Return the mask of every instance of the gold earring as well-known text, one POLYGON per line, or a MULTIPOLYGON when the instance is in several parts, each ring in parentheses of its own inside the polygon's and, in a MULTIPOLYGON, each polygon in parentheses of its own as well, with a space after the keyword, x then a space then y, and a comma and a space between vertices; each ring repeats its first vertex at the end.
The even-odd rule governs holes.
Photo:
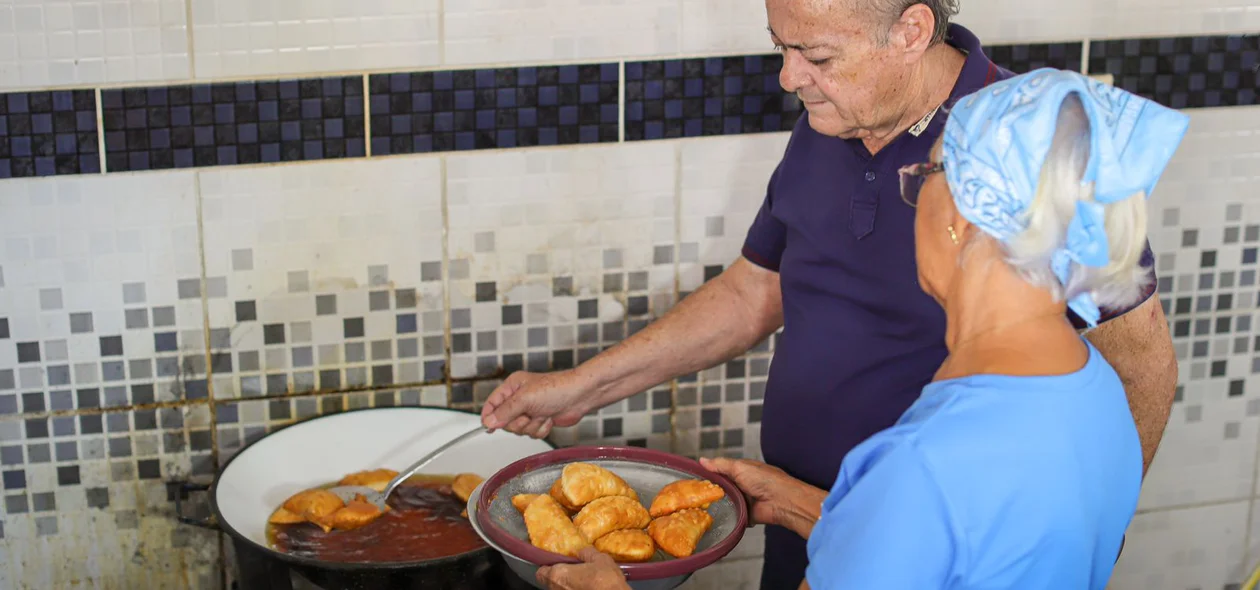
POLYGON ((955 245, 959 245, 959 239, 953 226, 949 225, 947 228, 949 234, 952 241, 955 245))

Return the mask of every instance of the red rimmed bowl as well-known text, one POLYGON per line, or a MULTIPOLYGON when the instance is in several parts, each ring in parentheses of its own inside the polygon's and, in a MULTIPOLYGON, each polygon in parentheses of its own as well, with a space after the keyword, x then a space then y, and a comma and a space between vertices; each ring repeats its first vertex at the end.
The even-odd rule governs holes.
POLYGON ((673 558, 660 551, 650 562, 619 565, 633 587, 636 581, 677 580, 678 585, 693 573, 716 562, 733 550, 742 538, 748 522, 747 507, 741 492, 729 479, 705 469, 696 461, 664 452, 634 447, 572 447, 542 453, 519 460, 502 469, 483 483, 472 503, 470 514, 476 521, 476 528, 490 544, 505 554, 509 559, 539 566, 579 562, 575 559, 540 550, 529 543, 523 518, 511 503, 511 498, 518 494, 546 494, 566 464, 579 461, 601 466, 620 476, 636 491, 642 504, 647 508, 663 486, 681 479, 706 479, 722 487, 727 496, 710 506, 708 511, 715 522, 698 544, 696 552, 685 558, 673 558))

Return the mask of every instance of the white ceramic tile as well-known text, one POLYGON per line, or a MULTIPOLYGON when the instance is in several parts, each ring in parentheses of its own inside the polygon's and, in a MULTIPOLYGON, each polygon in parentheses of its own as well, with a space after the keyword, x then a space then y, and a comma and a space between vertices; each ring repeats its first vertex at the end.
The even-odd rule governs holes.
POLYGON ((206 170, 200 173, 205 239, 207 282, 223 285, 208 301, 214 349, 233 351, 232 371, 218 371, 214 380, 220 397, 282 391, 284 385, 295 391, 323 388, 326 371, 339 376, 338 387, 418 382, 443 363, 443 296, 439 270, 442 257, 442 221, 440 187, 440 160, 431 157, 363 161, 325 162, 294 166, 206 170))
POLYGON ((6 181, 0 199, 0 270, 5 280, 0 292, 0 317, 7 317, 8 339, 0 340, 0 371, 18 374, 18 388, 29 390, 68 390, 72 387, 124 387, 128 384, 158 384, 158 399, 174 399, 179 393, 178 380, 191 376, 184 370, 152 372, 155 359, 161 367, 180 368, 181 354, 196 357, 204 354, 194 182, 192 172, 164 172, 137 176, 82 176, 6 181), (130 371, 123 360, 148 363, 149 371, 130 371), (19 356, 19 349, 38 346, 39 358, 19 356))
POLYGON ((393 69, 436 65, 439 58, 438 32, 439 28, 438 0, 370 0, 347 2, 324 0, 297 2, 282 2, 242 0, 198 0, 192 3, 193 43, 198 78, 262 75, 289 75, 322 72, 373 69, 393 69))
POLYGON ((683 590, 754 590, 759 587, 762 563, 760 559, 727 559, 698 571, 685 583, 679 588, 683 590))
POLYGON ((579 0, 534 0, 512 3, 511 9, 498 0, 463 0, 444 4, 445 59, 447 64, 466 64, 588 60, 614 60, 628 56, 666 55, 678 53, 680 13, 677 0, 605 0, 598 2, 579 0))
POLYGON ((767 20, 764 0, 681 0, 682 20, 682 52, 689 54, 719 53, 740 51, 763 53, 770 51, 772 46, 767 30, 767 20))
MULTIPOLYGON (((1195 400, 1191 397, 1174 406, 1170 423, 1164 434, 1159 450, 1144 481, 1139 507, 1145 510, 1249 497, 1252 486, 1260 418, 1243 416, 1247 400, 1241 398, 1225 399, 1223 394, 1207 400, 1195 400)), ((1186 387, 1193 390, 1199 386, 1199 382, 1191 382, 1186 387)))
POLYGON ((1001 0, 965 0, 960 3, 961 9, 958 22, 970 28, 987 44, 1040 41, 1075 40, 1085 38, 1109 38, 1210 35, 1254 32, 1260 25, 1260 8, 1248 0, 1211 0, 1189 3, 1178 0, 1158 0, 1154 2, 1141 2, 1137 0, 1071 0, 1057 3, 1013 2, 1001 0))
POLYGON ((1126 543, 1109 585, 1109 590, 1153 590, 1219 589, 1242 582, 1244 536, 1246 531, 1249 502, 1240 502, 1179 510, 1154 512, 1136 515, 1126 534, 1126 543))
POLYGON ((9 0, 0 4, 0 88, 27 88, 60 85, 184 79, 190 74, 184 0, 9 0))
POLYGON ((546 371, 548 352, 569 354, 574 363, 625 336, 635 327, 666 309, 672 301, 674 282, 674 150, 670 144, 644 144, 486 153, 448 157, 447 184, 453 352, 452 372, 456 377, 492 373, 506 355, 515 355, 524 366, 546 371))

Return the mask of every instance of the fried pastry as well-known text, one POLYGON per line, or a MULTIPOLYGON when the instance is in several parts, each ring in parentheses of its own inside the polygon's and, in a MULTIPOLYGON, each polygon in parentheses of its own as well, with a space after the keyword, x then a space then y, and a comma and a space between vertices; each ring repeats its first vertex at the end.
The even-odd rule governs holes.
MULTIPOLYGON (((637 500, 638 496, 624 480, 607 469, 588 463, 575 462, 564 466, 559 482, 559 492, 565 501, 561 503, 574 508, 580 508, 598 498, 609 496, 624 496, 637 500)), ((557 489, 553 485, 553 492, 557 489)))
POLYGON ((321 526, 327 525, 332 528, 339 530, 352 530, 368 524, 383 515, 383 511, 367 501, 362 495, 358 495, 343 507, 335 512, 323 522, 315 522, 321 526))
POLYGON ((522 515, 531 502, 538 497, 538 494, 519 494, 512 497, 511 501, 514 506, 522 515))
POLYGON ((557 502, 549 495, 539 495, 529 505, 524 512, 524 519, 531 544, 540 549, 569 557, 576 557, 580 550, 590 545, 557 502))
POLYGON ((651 517, 639 502, 624 496, 605 496, 590 502, 573 518, 573 522, 588 541, 593 542, 611 532, 628 529, 644 529, 651 521, 651 517))
POLYGON ((287 511, 300 515, 307 520, 313 521, 325 519, 344 506, 344 502, 336 495, 326 490, 320 489, 310 489, 298 493, 288 499, 282 506, 287 511))
POLYGON ((694 508, 679 511, 671 515, 655 519, 649 525, 648 532, 657 545, 667 553, 677 558, 689 557, 694 551, 699 541, 713 524, 713 518, 704 510, 694 508))
POLYGON ((656 548, 651 536, 642 530, 631 529, 611 532, 601 537, 594 542, 594 547, 599 551, 608 555, 618 562, 627 563, 645 562, 651 559, 655 553, 656 548))
POLYGON ((268 521, 270 524, 296 524, 306 522, 306 519, 300 514, 288 510, 281 506, 272 514, 268 521))
POLYGON ((686 479, 671 483, 662 488, 651 504, 649 511, 651 517, 656 518, 667 516, 684 509, 695 508, 707 509, 711 504, 725 497, 723 488, 706 480, 692 479, 686 479))
POLYGON ((363 471, 352 473, 342 478, 338 483, 339 486, 364 486, 383 493, 389 482, 400 474, 396 471, 382 468, 373 470, 363 471))
POLYGON ((467 502, 471 494, 475 489, 479 485, 485 480, 477 474, 465 473, 455 477, 451 484, 452 491, 462 502, 467 502))
POLYGON ((580 508, 580 506, 572 506, 561 490, 561 479, 557 479, 553 484, 548 493, 564 510, 570 514, 576 513, 580 508))

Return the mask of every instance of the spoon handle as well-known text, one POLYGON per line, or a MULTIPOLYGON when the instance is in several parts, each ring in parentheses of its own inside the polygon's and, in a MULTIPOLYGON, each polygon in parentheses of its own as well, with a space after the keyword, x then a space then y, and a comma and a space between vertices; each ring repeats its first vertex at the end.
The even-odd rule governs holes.
POLYGON ((478 425, 477 427, 457 437, 442 445, 399 473, 400 474, 390 481, 383 493, 382 498, 388 498, 394 489, 404 481, 413 475, 448 449, 474 436, 488 431, 485 427, 478 425))

